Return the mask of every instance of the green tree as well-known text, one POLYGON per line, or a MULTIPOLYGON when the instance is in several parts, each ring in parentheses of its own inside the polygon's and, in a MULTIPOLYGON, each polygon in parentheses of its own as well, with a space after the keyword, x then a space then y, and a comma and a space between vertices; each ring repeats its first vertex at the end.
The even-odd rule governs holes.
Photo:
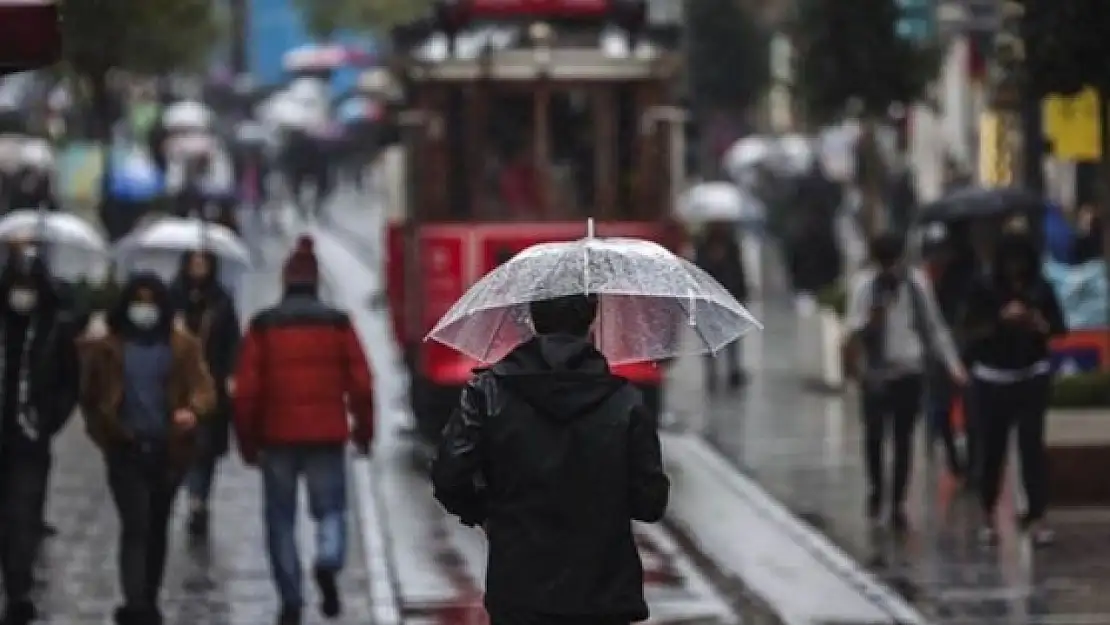
POLYGON ((212 46, 220 37, 222 29, 214 11, 212 0, 61 0, 65 62, 69 68, 88 88, 102 124, 101 130, 105 139, 114 117, 108 90, 108 78, 113 69, 150 75, 198 67, 208 59, 212 46))
POLYGON ((716 109, 739 113, 744 113, 760 101, 770 81, 769 53, 770 35, 756 20, 746 5, 737 0, 698 0, 686 4, 690 34, 689 51, 692 94, 698 104, 716 109))
POLYGON ((859 114, 863 123, 858 159, 860 166, 858 177, 863 198, 865 229, 872 234, 886 226, 881 214, 883 187, 886 176, 876 134, 879 123, 886 119, 892 106, 899 104, 908 105, 924 96, 938 69, 936 52, 897 35, 899 10, 896 0, 801 0, 799 8, 797 30, 799 67, 797 73, 800 96, 810 120, 818 124, 828 123, 850 111, 859 114))
POLYGON ((296 5, 301 14, 308 32, 321 41, 325 41, 341 30, 350 30, 370 32, 386 32, 392 26, 410 21, 427 14, 433 4, 432 0, 295 0, 296 5))

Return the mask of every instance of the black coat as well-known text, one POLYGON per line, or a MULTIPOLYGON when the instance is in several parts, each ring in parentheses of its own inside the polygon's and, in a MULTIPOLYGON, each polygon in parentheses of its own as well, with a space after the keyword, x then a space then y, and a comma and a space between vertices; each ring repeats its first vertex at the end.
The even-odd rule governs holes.
POLYGON ((525 613, 559 616, 613 618, 631 622, 647 619, 648 611, 643 594, 643 571, 632 533, 631 521, 657 522, 664 516, 670 484, 664 472, 656 420, 645 410, 638 392, 626 380, 612 375, 602 355, 582 338, 549 334, 524 343, 489 370, 480 370, 465 388, 460 407, 446 427, 432 472, 435 498, 467 525, 483 524, 490 540, 485 604, 492 614, 525 613))
POLYGON ((191 292, 180 278, 174 285, 172 291, 175 308, 193 332, 200 338, 209 370, 216 385, 217 395, 217 411, 206 423, 203 442, 206 452, 218 455, 227 453, 229 446, 231 407, 226 381, 235 371, 236 360, 242 335, 237 311, 231 296, 215 282, 206 288, 202 308, 193 313, 197 304, 191 301, 191 292))

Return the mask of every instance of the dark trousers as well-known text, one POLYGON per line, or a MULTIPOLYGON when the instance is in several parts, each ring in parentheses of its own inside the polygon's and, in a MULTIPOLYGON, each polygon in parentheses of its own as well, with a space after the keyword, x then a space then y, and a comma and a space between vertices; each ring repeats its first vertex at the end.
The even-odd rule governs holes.
POLYGON ((41 539, 42 510, 45 500, 50 462, 49 453, 44 450, 5 450, 5 457, 0 462, 0 546, 0 565, 7 602, 13 603, 27 600, 34 586, 33 569, 41 539))
POLYGON ((980 487, 982 506, 988 514, 992 513, 998 501, 1011 431, 1017 429, 1020 469, 1028 503, 1027 515, 1034 520, 1042 518, 1047 508, 1047 454, 1045 440, 1045 422, 1051 382, 1047 374, 1032 379, 1010 384, 994 384, 981 381, 976 382, 977 403, 983 439, 982 473, 980 487))
POLYGON ((722 359, 726 362, 727 374, 730 379, 739 377, 742 373, 740 345, 739 341, 733 341, 725 346, 717 355, 705 355, 704 358, 707 381, 712 384, 716 377, 717 373, 717 362, 722 359))
POLYGON ((884 449, 888 431, 893 435, 893 465, 892 502, 898 506, 904 502, 912 464, 913 434, 917 416, 922 402, 923 382, 921 375, 908 375, 886 381, 865 383, 862 392, 862 405, 864 432, 864 452, 871 499, 880 501, 884 492, 885 458, 884 449))
POLYGON ((126 606, 135 609, 144 609, 156 606, 163 579, 166 563, 169 523, 175 496, 181 481, 180 475, 170 469, 165 448, 161 446, 130 445, 109 451, 107 460, 109 488, 120 518, 121 531, 118 558, 120 584, 126 606))

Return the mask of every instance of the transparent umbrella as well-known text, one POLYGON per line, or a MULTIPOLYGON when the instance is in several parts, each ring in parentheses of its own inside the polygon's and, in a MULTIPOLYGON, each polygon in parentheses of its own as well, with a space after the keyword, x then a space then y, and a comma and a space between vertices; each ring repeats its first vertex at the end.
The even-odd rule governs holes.
POLYGON ((636 239, 586 237, 578 241, 540 244, 527 249, 480 280, 450 309, 427 336, 482 362, 495 362, 533 335, 529 310, 531 302, 584 293, 599 297, 599 311, 593 341, 612 364, 662 360, 688 353, 714 353, 752 329, 761 329, 760 323, 715 280, 699 268, 654 243, 636 239), (693 344, 682 345, 682 325, 691 327, 698 340, 693 344))
POLYGON ((72 213, 49 212, 39 209, 26 208, 12 211, 0 219, 0 240, 34 240, 54 246, 72 247, 90 252, 103 253, 107 251, 107 244, 104 238, 96 228, 87 221, 72 213))
POLYGON ((684 195, 679 205, 678 215, 685 220, 694 223, 701 223, 718 221, 751 224, 762 223, 766 218, 766 210, 764 204, 753 195, 744 191, 737 186, 726 182, 708 182, 693 186, 684 195))
POLYGON ((158 220, 125 237, 116 244, 115 251, 117 256, 129 257, 137 252, 159 250, 170 252, 184 252, 198 250, 209 251, 227 262, 246 266, 250 264, 250 252, 246 245, 234 232, 222 225, 206 222, 200 219, 167 217, 158 220))

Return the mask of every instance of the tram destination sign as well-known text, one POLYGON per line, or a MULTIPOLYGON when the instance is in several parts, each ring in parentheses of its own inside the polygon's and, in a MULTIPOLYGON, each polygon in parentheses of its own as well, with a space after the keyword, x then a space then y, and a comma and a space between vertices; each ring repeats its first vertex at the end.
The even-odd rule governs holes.
POLYGON ((463 0, 465 10, 471 18, 480 19, 517 18, 570 18, 601 17, 606 15, 611 11, 612 0, 463 0))

